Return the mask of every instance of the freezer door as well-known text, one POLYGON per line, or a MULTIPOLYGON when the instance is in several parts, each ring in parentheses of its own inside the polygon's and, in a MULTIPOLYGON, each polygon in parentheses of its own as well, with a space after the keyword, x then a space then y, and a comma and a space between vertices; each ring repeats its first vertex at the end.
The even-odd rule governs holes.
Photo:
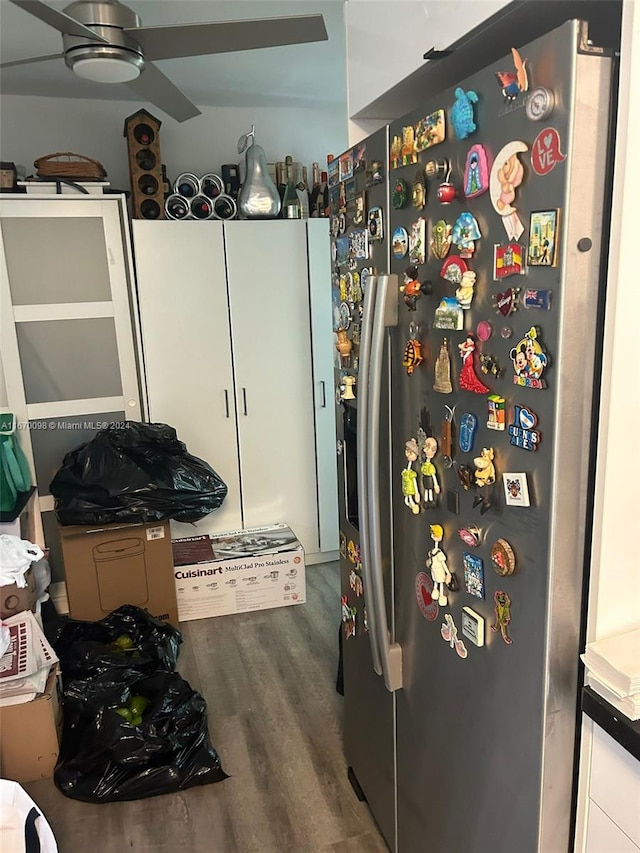
MULTIPOLYGON (((595 354, 599 339, 600 263, 607 156, 611 60, 592 51, 576 21, 518 49, 529 76, 529 92, 507 97, 502 92, 516 72, 512 55, 459 83, 461 90, 478 94, 473 109, 477 130, 467 139, 457 140, 450 125, 445 141, 419 153, 419 163, 392 170, 389 179, 410 181, 429 160, 449 159, 458 196, 451 204, 441 204, 435 195, 442 178, 427 178, 427 238, 438 219, 453 225, 462 212, 472 212, 482 231, 468 265, 477 275, 472 305, 464 310, 463 330, 433 328, 435 310, 444 296, 453 297, 457 285, 442 277, 443 259, 429 252, 419 278, 432 280, 432 294, 421 296, 413 313, 400 304, 400 325, 392 343, 393 486, 400 508, 394 515, 396 636, 403 652, 403 688, 397 695, 398 853, 566 853, 570 845, 580 618, 588 502, 591 496, 591 433, 595 354), (507 244, 507 226, 492 204, 492 190, 474 198, 464 197, 465 164, 471 146, 482 144, 491 164, 505 146, 519 141, 524 177, 513 198, 505 180, 503 190, 525 227, 517 240, 532 259, 524 274, 494 281, 494 244, 507 244), (401 469, 406 466, 404 447, 421 422, 439 440, 447 406, 454 408, 457 432, 466 412, 479 420, 473 451, 454 442, 455 465, 448 468, 441 454, 434 461, 442 490, 436 505, 415 515, 401 503, 401 469), (505 397, 507 425, 514 423, 519 406, 529 424, 537 415, 538 449, 518 444, 518 431, 490 429, 487 395, 460 388, 460 346, 483 319, 492 323, 493 337, 478 347, 502 366, 501 377, 482 373, 476 352, 475 372, 492 393, 505 397), (432 600, 418 573, 429 574, 430 524, 443 526, 442 552, 460 584, 442 607, 432 600), (534 326, 548 358, 544 376, 547 388, 516 382, 511 352, 534 326), (465 491, 459 475, 461 465, 473 466, 483 447, 495 449, 496 486, 465 491), (411 321, 419 325, 428 358, 408 377, 401 361, 411 321), (434 392, 435 364, 444 336, 448 338, 453 393, 434 392), (503 478, 508 471, 527 478, 531 506, 507 505, 503 478), (504 537, 516 553, 514 574, 501 575, 491 567, 491 547, 504 537), (484 622, 485 645, 478 647, 463 631, 463 607, 471 608, 484 622), (558 230, 540 235, 530 217, 538 211, 557 211, 558 230), (507 317, 495 307, 509 289, 518 290, 519 309, 507 317), (457 531, 475 525, 481 530, 477 547, 463 543, 457 531), (472 582, 478 558, 483 564, 484 584, 472 582), (505 598, 496 610, 496 593, 508 594, 510 613, 505 598), (550 92, 552 113, 542 117, 550 92), (499 335, 503 326, 511 328, 511 338, 499 335), (490 499, 490 508, 475 500, 477 496, 490 499), (524 107, 536 95, 536 111, 524 107)), ((445 110, 447 125, 456 96, 453 88, 426 98, 420 109, 390 127, 391 138, 440 108, 445 110)), ((411 229, 416 210, 393 210, 389 227, 411 229)), ((408 260, 392 260, 391 271, 401 275, 408 260)))

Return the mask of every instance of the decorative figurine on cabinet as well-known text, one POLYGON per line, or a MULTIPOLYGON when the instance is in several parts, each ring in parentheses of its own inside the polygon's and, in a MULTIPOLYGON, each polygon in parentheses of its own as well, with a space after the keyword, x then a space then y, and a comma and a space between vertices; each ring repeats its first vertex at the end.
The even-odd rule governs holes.
POLYGON ((434 548, 430 551, 425 564, 430 571, 434 586, 431 595, 432 599, 438 601, 439 606, 446 606, 448 602, 446 591, 446 587, 451 581, 451 574, 448 568, 446 556, 440 547, 444 533, 443 527, 440 524, 430 525, 430 534, 434 544, 434 548))
POLYGON ((413 464, 419 459, 419 450, 417 442, 415 438, 411 438, 405 445, 405 456, 407 460, 407 467, 403 469, 401 473, 402 479, 402 490, 405 504, 409 507, 414 514, 420 513, 420 494, 417 482, 417 471, 412 468, 413 464))

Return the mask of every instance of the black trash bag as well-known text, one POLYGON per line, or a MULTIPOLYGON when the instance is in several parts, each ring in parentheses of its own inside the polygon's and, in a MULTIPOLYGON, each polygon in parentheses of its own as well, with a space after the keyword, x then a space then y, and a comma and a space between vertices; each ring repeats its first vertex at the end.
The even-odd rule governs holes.
POLYGON ((64 722, 60 758, 54 774, 54 782, 61 792, 70 798, 95 803, 139 799, 224 780, 227 776, 208 737, 206 702, 178 673, 159 672, 144 678, 136 671, 119 669, 105 674, 103 682, 99 676, 69 683, 64 692, 64 722), (118 712, 134 695, 145 697, 149 702, 138 726, 128 722, 118 712))
POLYGON ((65 682, 79 677, 96 676, 110 670, 133 669, 139 674, 175 670, 182 638, 180 631, 170 625, 155 618, 146 611, 133 605, 125 604, 98 622, 68 620, 52 643, 59 658, 65 682), (118 645, 115 641, 128 638, 127 642, 118 645))
POLYGON ((55 512, 61 525, 84 524, 104 524, 114 522, 149 522, 170 519, 194 523, 221 506, 226 496, 227 486, 209 464, 187 452, 185 444, 178 440, 175 429, 165 424, 148 424, 131 421, 122 428, 114 426, 102 430, 91 440, 66 454, 61 467, 50 484, 50 490, 55 499, 55 512))

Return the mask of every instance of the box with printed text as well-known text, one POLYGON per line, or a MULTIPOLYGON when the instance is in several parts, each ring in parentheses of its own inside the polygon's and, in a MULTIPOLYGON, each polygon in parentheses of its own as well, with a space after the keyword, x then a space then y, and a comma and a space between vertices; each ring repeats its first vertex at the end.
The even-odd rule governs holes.
POLYGON ((292 530, 284 524, 234 531, 212 537, 206 535, 173 540, 174 570, 179 620, 184 621, 267 609, 304 603, 306 599, 304 550, 292 530))

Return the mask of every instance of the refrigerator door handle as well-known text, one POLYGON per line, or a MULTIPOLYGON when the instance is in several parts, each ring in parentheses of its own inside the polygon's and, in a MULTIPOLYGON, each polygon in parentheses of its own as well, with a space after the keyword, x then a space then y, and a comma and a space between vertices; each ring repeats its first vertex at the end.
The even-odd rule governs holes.
MULTIPOLYGON (((375 627, 385 684, 388 690, 392 692, 402 687, 402 650, 400 645, 391 641, 387 618, 383 571, 383 559, 381 529, 385 521, 381 516, 380 493, 380 435, 381 397, 386 329, 398 325, 398 281, 396 275, 383 275, 377 277, 375 308, 370 336, 370 351, 368 360, 367 393, 367 406, 368 456, 365 470, 366 484, 370 574, 370 582, 373 586, 369 597, 372 602, 375 615, 375 627)), ((363 383, 359 383, 361 397, 363 383)))
POLYGON ((378 642, 377 617, 375 609, 374 590, 371 566, 371 558, 368 485, 366 473, 370 466, 369 435, 368 425, 369 411, 368 395, 369 391, 371 337, 376 299, 377 276, 370 276, 365 294, 359 361, 357 425, 357 474, 358 496, 358 518, 365 603, 369 630, 368 635, 370 644, 374 671, 381 676, 383 672, 378 642))

